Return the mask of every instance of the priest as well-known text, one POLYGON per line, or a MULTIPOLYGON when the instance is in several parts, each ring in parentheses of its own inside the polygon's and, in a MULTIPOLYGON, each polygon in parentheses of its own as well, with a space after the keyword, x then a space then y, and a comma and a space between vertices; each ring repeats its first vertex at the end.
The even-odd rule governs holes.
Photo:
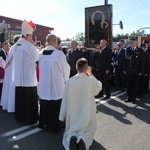
POLYGON ((93 141, 94 134, 96 129, 96 107, 95 103, 94 96, 98 94, 102 88, 102 84, 93 76, 91 72, 91 68, 89 67, 86 59, 82 58, 81 58, 77 61, 76 66, 78 73, 67 81, 65 88, 64 94, 61 106, 59 117, 60 120, 66 122, 66 126, 65 131, 63 137, 63 144, 66 150, 88 150, 90 147, 93 141))
POLYGON ((39 52, 33 44, 32 39, 32 34, 35 29, 35 26, 32 21, 28 22, 25 19, 22 23, 22 35, 21 39, 17 42, 17 45, 14 51, 14 58, 13 56, 14 62, 14 74, 15 94, 15 119, 25 124, 32 124, 37 123, 38 117, 38 110, 37 91, 37 87, 36 68, 36 63, 38 59, 39 55, 39 52))

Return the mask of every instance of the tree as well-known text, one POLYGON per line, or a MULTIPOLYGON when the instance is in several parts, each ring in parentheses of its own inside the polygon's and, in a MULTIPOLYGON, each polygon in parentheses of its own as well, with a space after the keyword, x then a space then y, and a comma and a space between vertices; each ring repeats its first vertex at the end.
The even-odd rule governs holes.
POLYGON ((137 30, 136 32, 138 36, 146 36, 146 34, 144 30, 139 31, 141 30, 137 30))
POLYGON ((83 32, 79 32, 81 33, 77 33, 75 36, 75 40, 80 41, 84 41, 85 40, 85 36, 83 32))
POLYGON ((142 31, 138 30, 137 30, 135 31, 134 31, 130 34, 126 33, 125 35, 123 34, 118 34, 114 36, 113 37, 113 42, 116 42, 122 39, 128 39, 129 37, 134 38, 132 37, 137 38, 139 37, 137 36, 147 36, 150 34, 146 34, 145 31, 146 30, 140 30, 142 31))
POLYGON ((130 38, 131 37, 137 38, 138 36, 138 34, 134 31, 130 34, 130 38))
POLYGON ((125 36, 122 34, 117 34, 117 35, 113 37, 113 41, 116 42, 120 40, 120 39, 124 39, 125 36))
POLYGON ((68 37, 66 40, 67 41, 71 41, 68 37))
POLYGON ((146 36, 147 35, 144 30, 139 31, 141 30, 136 30, 136 32, 134 31, 129 35, 132 37, 136 37, 137 38, 139 36, 146 36))

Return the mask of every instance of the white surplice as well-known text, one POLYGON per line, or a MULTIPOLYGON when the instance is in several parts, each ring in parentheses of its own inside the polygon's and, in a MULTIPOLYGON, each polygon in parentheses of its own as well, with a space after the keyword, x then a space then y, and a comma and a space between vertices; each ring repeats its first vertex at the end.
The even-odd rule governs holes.
POLYGON ((70 67, 66 60, 66 58, 63 52, 57 49, 52 46, 48 45, 45 49, 44 51, 53 51, 51 55, 43 55, 41 52, 39 59, 39 95, 40 99, 49 100, 55 100, 62 99, 65 85, 65 82, 69 79, 70 71, 70 67))
POLYGON ((17 42, 17 46, 14 52, 14 72, 15 72, 14 76, 14 80, 15 86, 28 87, 32 87, 37 86, 36 66, 36 64, 37 60, 38 61, 39 56, 39 52, 37 48, 30 42, 26 40, 23 38, 22 38, 17 42))
POLYGON ((8 54, 6 61, 6 66, 4 79, 3 84, 3 86, 1 100, 1 105, 3 110, 7 110, 7 112, 14 112, 15 110, 15 93, 14 78, 14 73, 13 56, 14 50, 16 46, 15 44, 14 46, 12 46, 8 54))
POLYGON ((91 145, 93 141, 94 134, 96 129, 96 108, 94 96, 98 94, 102 88, 102 85, 94 76, 90 77, 83 73, 79 73, 71 78, 67 81, 61 106, 59 117, 60 121, 66 121, 66 128, 63 137, 63 144, 66 150, 69 150, 69 145, 70 139, 73 135, 77 137, 77 142, 79 142, 81 138, 85 142, 86 148, 88 150, 91 145))

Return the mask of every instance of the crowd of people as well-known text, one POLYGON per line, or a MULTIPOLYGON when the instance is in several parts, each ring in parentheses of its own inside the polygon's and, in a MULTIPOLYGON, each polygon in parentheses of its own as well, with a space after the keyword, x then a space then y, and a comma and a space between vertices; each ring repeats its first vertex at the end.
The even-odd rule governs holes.
POLYGON ((127 91, 127 96, 128 96, 125 102, 129 102, 136 103, 136 97, 143 98, 144 94, 149 92, 149 87, 150 65, 150 54, 149 41, 145 40, 139 45, 137 38, 130 38, 130 40, 127 44, 124 40, 120 39, 116 44, 115 48, 110 49, 108 46, 107 41, 104 39, 100 40, 100 44, 96 46, 94 50, 86 50, 86 48, 80 48, 82 49, 77 48, 77 44, 76 41, 72 41, 71 49, 70 49, 66 55, 68 62, 71 67, 71 72, 70 76, 72 76, 76 74, 75 66, 75 62, 80 58, 83 57, 87 59, 89 64, 92 68, 92 71, 94 75, 98 80, 102 82, 102 89, 95 97, 95 98, 99 98, 104 96, 104 94, 106 95, 103 99, 105 100, 110 98, 111 94, 110 86, 111 88, 111 86, 115 87, 117 91, 123 92, 127 91))
POLYGON ((134 38, 130 39, 130 43, 125 44, 123 40, 118 41, 114 49, 108 48, 106 39, 101 39, 99 45, 93 50, 88 50, 84 47, 78 49, 78 44, 75 40, 71 41, 71 46, 68 50, 60 47, 60 40, 55 34, 48 34, 46 37, 46 43, 44 48, 40 50, 35 46, 32 37, 35 26, 32 21, 28 22, 25 19, 22 23, 22 35, 14 37, 14 45, 10 47, 9 43, 3 42, 0 54, 0 104, 3 110, 7 110, 7 112, 13 112, 17 121, 27 125, 38 124, 38 127, 43 129, 53 134, 59 134, 65 129, 62 142, 66 150, 88 150, 92 143, 95 130, 96 132, 96 108, 94 99, 102 97, 105 100, 109 99, 111 95, 111 80, 113 76, 116 89, 122 92, 127 91, 127 97, 126 102, 136 103, 136 96, 143 97, 144 93, 149 91, 150 63, 150 56, 149 41, 143 41, 140 47, 138 45, 138 41, 134 38))

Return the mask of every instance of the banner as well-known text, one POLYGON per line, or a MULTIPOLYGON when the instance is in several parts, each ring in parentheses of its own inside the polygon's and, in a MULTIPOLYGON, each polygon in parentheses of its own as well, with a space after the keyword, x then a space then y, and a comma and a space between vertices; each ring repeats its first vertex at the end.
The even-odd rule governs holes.
POLYGON ((99 45, 100 40, 103 39, 107 40, 109 47, 111 47, 112 43, 112 5, 104 5, 102 6, 98 6, 85 8, 85 46, 89 48, 93 48, 97 45, 99 45))

